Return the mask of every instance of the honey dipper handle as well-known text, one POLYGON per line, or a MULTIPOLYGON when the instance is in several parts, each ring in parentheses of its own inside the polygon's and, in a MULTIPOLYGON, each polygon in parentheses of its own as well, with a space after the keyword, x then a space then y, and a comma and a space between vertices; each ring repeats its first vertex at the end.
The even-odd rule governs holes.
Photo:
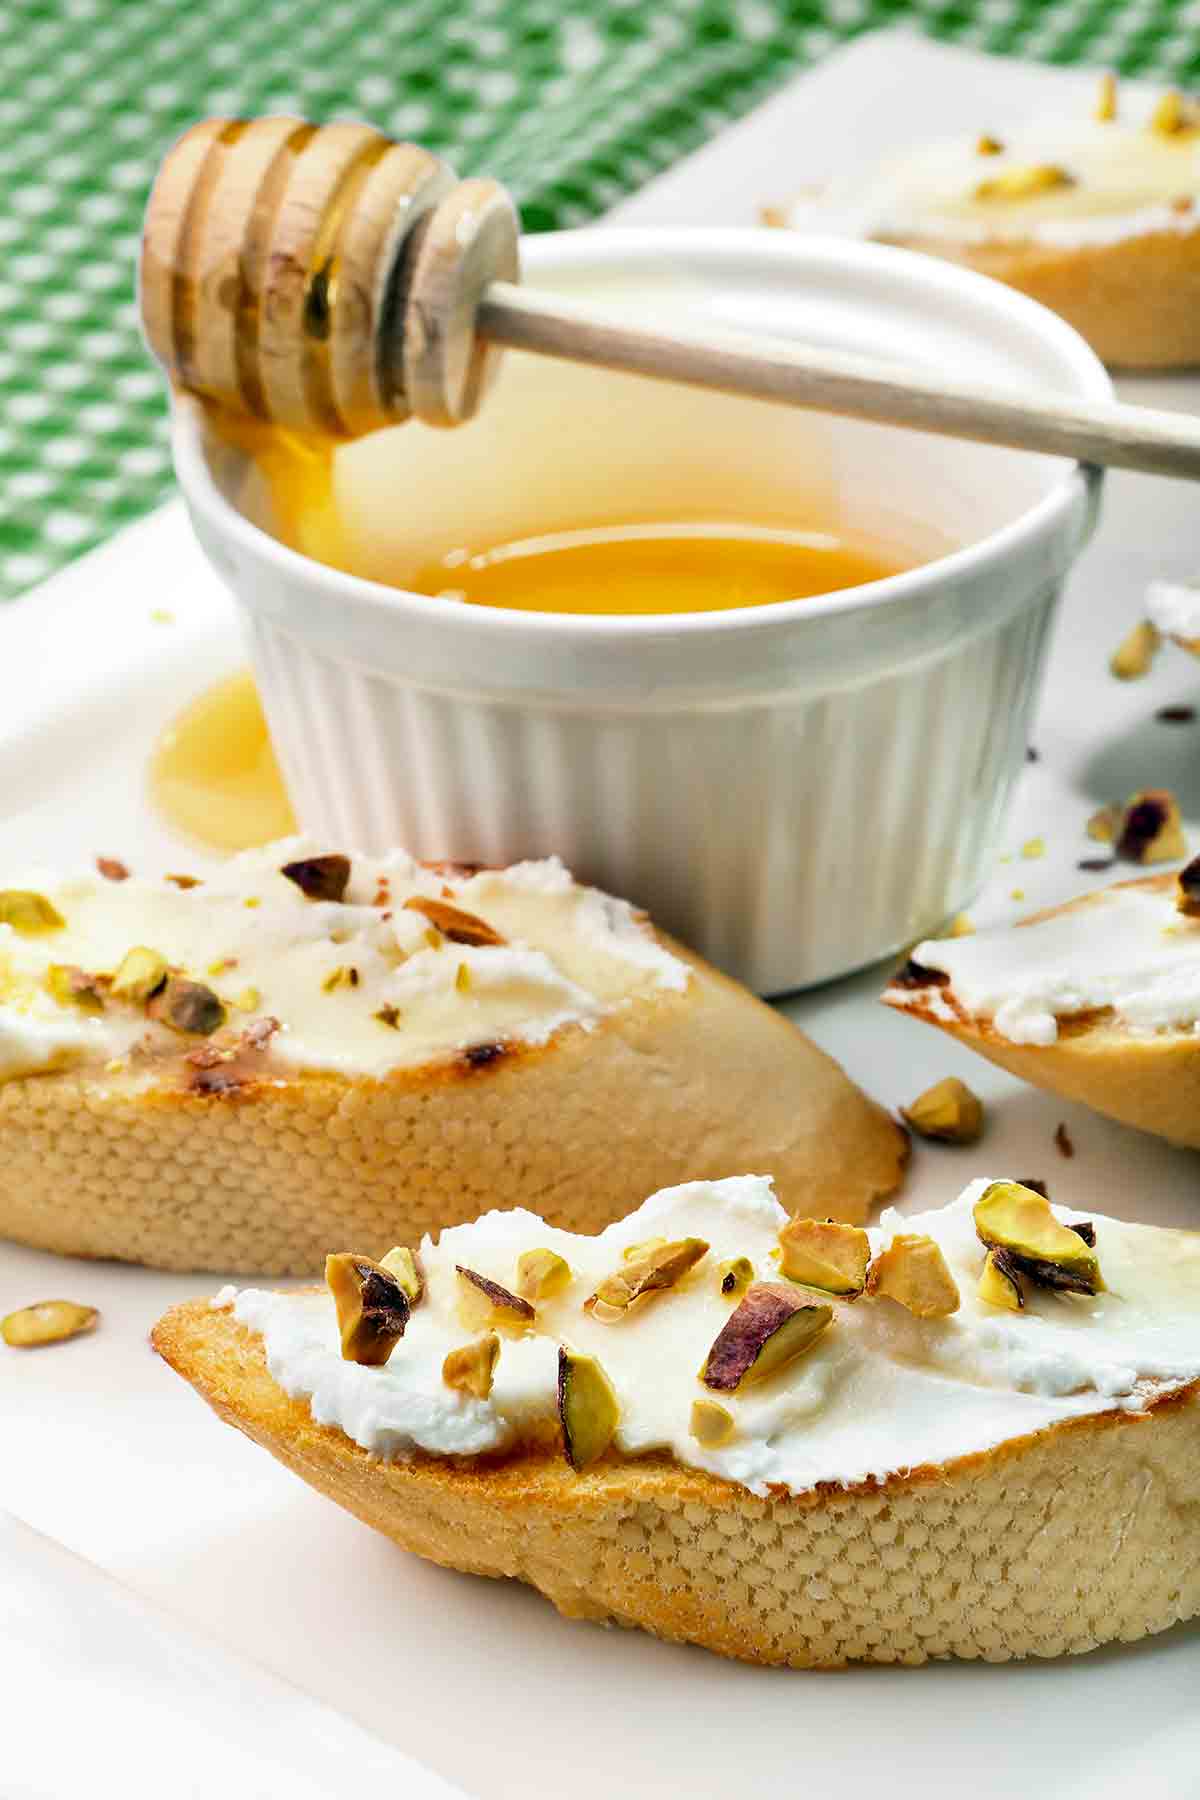
POLYGON ((966 439, 1074 458, 1083 462, 1200 480, 1200 418, 1122 403, 1076 401, 1027 389, 954 382, 904 366, 782 339, 674 326, 659 330, 563 297, 550 297, 497 280, 484 291, 476 316, 476 331, 493 344, 730 393, 966 439))

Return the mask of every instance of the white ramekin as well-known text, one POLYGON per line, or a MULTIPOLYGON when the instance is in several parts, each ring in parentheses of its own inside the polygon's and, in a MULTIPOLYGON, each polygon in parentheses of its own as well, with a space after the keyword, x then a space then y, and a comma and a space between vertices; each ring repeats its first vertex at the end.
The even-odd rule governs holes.
MULTIPOLYGON (((950 543, 950 552, 871 587, 753 609, 664 617, 563 616, 462 606, 331 569, 286 548, 253 520, 244 465, 208 441, 201 411, 186 401, 175 408, 175 464, 201 543, 238 598, 274 743, 302 826, 330 843, 492 863, 557 852, 581 876, 643 903, 661 923, 760 992, 778 993, 848 972, 926 934, 971 898, 984 878, 1024 749, 1049 624, 1063 579, 1095 523, 1099 475, 1069 463, 511 357, 477 421, 451 434, 403 425, 339 452, 339 484, 348 508, 382 508, 395 543, 484 542, 612 517, 768 517, 802 526, 840 513, 887 539, 950 543)), ((881 247, 770 232, 589 230, 537 237, 525 245, 526 279, 646 311, 793 335, 994 380, 1017 379, 1074 396, 1105 398, 1111 389, 1100 363, 1070 327, 1019 294, 947 263, 881 247)))

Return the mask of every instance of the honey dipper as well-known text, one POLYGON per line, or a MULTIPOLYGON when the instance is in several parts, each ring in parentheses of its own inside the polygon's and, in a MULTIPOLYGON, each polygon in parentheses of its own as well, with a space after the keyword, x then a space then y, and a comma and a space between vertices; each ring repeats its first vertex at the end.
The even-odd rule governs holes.
POLYGON ((1081 402, 1026 389, 954 381, 884 361, 746 333, 646 326, 592 305, 519 287, 519 227, 513 201, 492 179, 459 180, 442 160, 414 144, 395 142, 363 123, 313 126, 293 117, 210 121, 194 125, 168 153, 153 187, 145 223, 140 282, 142 320, 149 345, 174 384, 262 422, 339 437, 355 436, 412 416, 436 426, 460 425, 477 411, 496 348, 502 346, 890 424, 1167 475, 1200 478, 1200 422, 1188 416, 1118 403, 1081 402))

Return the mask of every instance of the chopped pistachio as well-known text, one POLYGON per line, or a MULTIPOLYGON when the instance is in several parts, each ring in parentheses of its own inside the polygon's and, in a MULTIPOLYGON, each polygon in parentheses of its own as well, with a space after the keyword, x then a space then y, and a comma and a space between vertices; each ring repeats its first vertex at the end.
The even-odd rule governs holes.
POLYGON ((1185 130, 1194 128, 1197 122, 1195 109, 1178 89, 1171 89, 1163 94, 1155 106, 1148 121, 1148 128, 1156 134, 1170 136, 1185 130))
POLYGON ((920 1137, 960 1145, 977 1142, 983 1129, 984 1113, 982 1102, 958 1077, 946 1077, 924 1092, 909 1107, 900 1109, 905 1120, 920 1137))
POLYGON ((596 1319, 609 1324, 624 1317, 632 1306, 650 1293, 674 1287, 708 1252, 708 1242, 697 1238, 689 1238, 662 1244, 649 1249, 641 1256, 627 1261, 624 1266, 605 1278, 584 1304, 596 1319))
POLYGON ((534 1305, 559 1295, 570 1283, 573 1273, 565 1259, 551 1249, 535 1249, 521 1253, 517 1262, 517 1292, 519 1296, 534 1305))
POLYGON ((668 1241, 665 1237, 659 1236, 628 1245, 622 1251, 623 1260, 629 1261, 636 1260, 665 1245, 668 1241))
POLYGON ((775 1284, 753 1283, 712 1344, 699 1378, 711 1391, 731 1392, 766 1379, 807 1350, 828 1327, 833 1319, 833 1306, 802 1295, 796 1289, 775 1284))
POLYGON ((565 1456, 573 1469, 581 1471, 599 1458, 611 1443, 620 1420, 620 1408, 613 1388, 599 1361, 590 1357, 559 1348, 557 1400, 565 1456))
POLYGON ((490 1331, 470 1344, 450 1352, 444 1359, 442 1371, 444 1383, 452 1389, 469 1393, 479 1400, 488 1399, 492 1388, 495 1367, 500 1351, 500 1341, 496 1331, 490 1331))
POLYGON ((1021 902, 1025 900, 1026 896, 1025 890, 1019 888, 1015 888, 1011 890, 1010 898, 1015 902, 1021 902))
POLYGON ((100 979, 76 966, 67 964, 50 964, 46 972, 46 987, 54 999, 61 1005, 73 1005, 84 1011, 101 1012, 104 1008, 104 993, 100 979))
POLYGON ((945 934, 950 938, 958 938, 974 934, 976 929, 970 917, 965 912, 960 912, 952 918, 945 934))
POLYGON ((455 989, 460 993, 465 993, 469 991, 471 984, 471 978, 469 966, 464 963, 458 963, 455 978, 455 989))
POLYGON ((1182 831, 1180 811, 1174 795, 1169 790, 1145 790, 1131 797, 1123 812, 1115 846, 1118 857, 1142 864, 1150 864, 1178 860, 1187 856, 1188 848, 1182 831))
POLYGON ((1094 840, 1103 843, 1111 843, 1115 836, 1121 819, 1121 809, 1113 805, 1107 805, 1100 808, 1089 817, 1086 827, 1087 835, 1094 840))
POLYGON ((730 1299, 739 1299, 754 1281, 754 1268, 751 1260, 743 1255, 720 1262, 717 1271, 720 1292, 730 1299))
POLYGON ((989 1249, 977 1289, 978 1298, 988 1304, 1013 1311, 1024 1309, 1024 1297, 1020 1286, 1018 1266, 1007 1252, 1001 1249, 989 1249))
POLYGON ((795 1216, 780 1230, 781 1271, 788 1279, 810 1288, 845 1297, 854 1297, 862 1292, 871 1252, 868 1234, 859 1227, 795 1216))
POLYGON ((1115 678, 1128 681, 1141 678, 1148 673, 1161 643, 1161 636, 1154 624, 1147 620, 1142 620, 1133 627, 1110 657, 1109 668, 1115 678))
POLYGON ((980 201, 1016 201, 1028 199, 1047 192, 1076 185, 1075 178, 1059 165, 1049 164, 1030 164, 1012 167, 995 176, 979 182, 974 189, 973 198, 980 201))
POLYGON ((218 977, 237 966, 237 957, 226 956, 217 959, 207 967, 206 973, 211 977, 218 977))
POLYGON ((1004 148, 1002 141, 987 133, 983 133, 976 139, 976 153, 982 156, 1002 155, 1004 148))
POLYGON ((393 1277, 404 1292, 411 1306, 415 1307, 423 1297, 424 1291, 423 1275, 415 1253, 407 1247, 395 1247, 380 1259, 380 1267, 386 1270, 393 1277))
POLYGON ((1118 92, 1116 76, 1112 71, 1106 71, 1101 75, 1094 115, 1096 120, 1103 123, 1112 122, 1117 118, 1117 109, 1118 92))
POLYGON ((1044 837, 1037 836, 1025 841, 1021 848, 1021 855, 1024 860, 1035 860, 1044 857, 1046 848, 1044 837))
POLYGON ((42 894, 26 890, 0 890, 0 925, 7 925, 22 936, 42 935, 64 928, 65 921, 49 900, 42 894))
POLYGON ((16 1348, 36 1347, 69 1339, 93 1329, 99 1320, 98 1309, 63 1300, 46 1300, 12 1312, 0 1321, 0 1335, 8 1346, 16 1348))
POLYGON ((704 1449, 720 1448, 731 1439, 736 1429, 734 1418, 728 1410, 715 1401, 699 1398, 692 1405, 690 1416, 690 1433, 704 1449))
POLYGON ((875 1258, 867 1272, 866 1291, 868 1295, 891 1298, 919 1318, 942 1318, 957 1311, 960 1304, 959 1291, 941 1250, 935 1240, 923 1234, 896 1234, 886 1249, 875 1258))
POLYGON ((324 1277, 335 1302, 343 1359, 366 1366, 381 1366, 387 1363, 397 1342, 403 1337, 411 1311, 409 1299, 396 1277, 370 1258, 347 1252, 327 1256, 324 1277))
POLYGON ((1047 1199, 1015 1181, 992 1182, 973 1207, 977 1234, 986 1247, 1003 1250, 1020 1271, 1041 1285, 1091 1296, 1105 1289, 1094 1247, 1082 1233, 1057 1221, 1047 1199))
POLYGON ((221 1027, 226 1021, 226 1009, 216 994, 205 985, 177 975, 171 975, 147 1003, 147 1012, 151 1017, 181 1033, 207 1036, 221 1027))
POLYGON ((1189 917, 1200 917, 1200 856, 1192 859, 1179 874, 1176 904, 1178 911, 1189 917))
POLYGON ((244 1012, 254 1012, 261 1003, 261 992, 256 986, 248 986, 239 992, 232 1002, 237 1010, 244 1012))
POLYGON ((414 911, 426 917, 439 933, 451 942, 469 946, 499 946, 506 942, 503 936, 484 920, 443 900, 418 895, 409 897, 404 903, 405 909, 414 911))
POLYGON ((350 859, 344 855, 331 854, 297 860, 281 866, 280 873, 311 900, 340 903, 343 899, 351 872, 350 859))
POLYGON ((461 1265, 456 1265, 459 1296, 459 1312, 469 1330, 497 1326, 512 1331, 522 1332, 535 1320, 535 1310, 529 1301, 479 1273, 461 1265))

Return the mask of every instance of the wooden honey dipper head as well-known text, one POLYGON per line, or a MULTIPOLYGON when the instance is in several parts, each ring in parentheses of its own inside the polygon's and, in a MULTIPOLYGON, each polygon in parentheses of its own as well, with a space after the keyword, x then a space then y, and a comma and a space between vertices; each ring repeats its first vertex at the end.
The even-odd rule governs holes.
POLYGON ((458 425, 476 412, 495 354, 475 332, 475 311, 488 283, 518 279, 518 220, 508 193, 490 179, 459 181, 445 162, 416 145, 394 141, 366 125, 339 123, 317 127, 287 116, 253 120, 210 119, 191 128, 169 152, 154 184, 146 214, 140 270, 140 306, 147 343, 175 385, 263 422, 336 437, 356 436, 414 415, 432 425, 458 425))

